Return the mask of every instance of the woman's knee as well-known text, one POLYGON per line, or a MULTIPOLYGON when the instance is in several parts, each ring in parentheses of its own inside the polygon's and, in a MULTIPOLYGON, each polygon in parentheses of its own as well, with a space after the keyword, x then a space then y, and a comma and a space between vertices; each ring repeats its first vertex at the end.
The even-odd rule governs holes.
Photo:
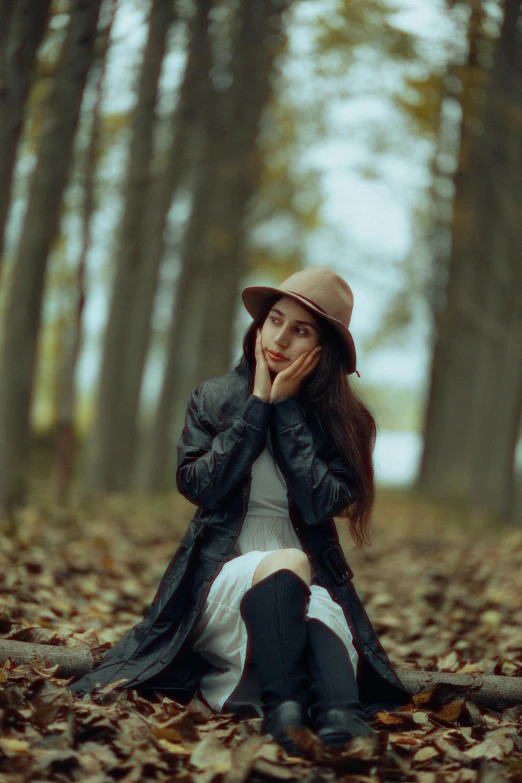
POLYGON ((259 564, 254 574, 252 582, 253 585, 275 572, 284 569, 290 570, 297 574, 309 586, 311 582, 311 574, 309 561, 305 553, 300 550, 294 548, 290 548, 270 553, 259 564))

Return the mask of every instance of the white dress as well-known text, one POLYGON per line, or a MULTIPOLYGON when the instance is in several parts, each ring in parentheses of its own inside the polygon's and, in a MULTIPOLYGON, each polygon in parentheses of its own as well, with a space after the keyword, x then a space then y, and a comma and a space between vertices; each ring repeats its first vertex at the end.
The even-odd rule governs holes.
MULTIPOLYGON (((258 682, 251 677, 243 677, 247 646, 247 630, 239 609, 240 601, 252 584, 254 573, 261 560, 270 552, 287 548, 296 548, 302 551, 302 547, 293 528, 288 511, 287 484, 273 457, 269 430, 266 447, 252 466, 252 479, 247 513, 233 553, 213 582, 194 632, 193 648, 219 669, 206 673, 200 680, 200 694, 213 710, 220 713, 231 695, 227 709, 247 704, 252 706, 262 715, 258 682)), ((357 653, 341 606, 335 602, 324 587, 312 584, 310 600, 306 617, 320 620, 332 629, 346 645, 353 668, 357 671, 357 653)))

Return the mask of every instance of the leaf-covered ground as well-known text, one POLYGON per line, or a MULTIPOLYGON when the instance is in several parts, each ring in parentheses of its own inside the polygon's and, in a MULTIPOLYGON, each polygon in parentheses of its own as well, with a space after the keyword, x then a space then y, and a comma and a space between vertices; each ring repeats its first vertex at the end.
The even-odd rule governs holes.
MULTIPOLYGON (((372 724, 379 734, 370 740, 356 740, 341 751, 327 753, 309 731, 298 733, 306 758, 293 758, 260 735, 260 719, 233 721, 229 716, 213 715, 197 704, 185 709, 168 698, 154 702, 139 697, 135 691, 109 688, 95 699, 76 699, 42 662, 17 667, 8 659, 0 671, 0 782, 85 780, 89 783, 192 780, 198 783, 276 780, 417 781, 421 783, 522 781, 522 706, 496 713, 454 696, 448 701, 441 687, 417 696, 401 713, 379 714, 372 724)), ((380 491, 376 510, 372 548, 360 551, 346 546, 357 588, 391 658, 397 668, 460 672, 481 672, 522 677, 522 531, 510 529, 489 530, 479 523, 462 523, 455 514, 394 493, 380 491)), ((18 541, 0 538, 0 637, 91 650, 98 658, 141 618, 194 508, 175 496, 167 501, 139 502, 120 499, 67 511, 54 508, 30 507, 21 514, 18 541)))

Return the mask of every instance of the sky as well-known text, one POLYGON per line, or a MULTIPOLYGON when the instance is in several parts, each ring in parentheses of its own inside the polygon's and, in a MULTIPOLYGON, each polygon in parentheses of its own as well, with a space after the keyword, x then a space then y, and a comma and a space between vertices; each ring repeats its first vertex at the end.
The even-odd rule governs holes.
MULTIPOLYGON (((440 67, 462 47, 463 37, 447 10, 446 0, 388 0, 396 9, 392 23, 415 35, 420 56, 416 63, 402 68, 377 59, 371 52, 360 52, 345 76, 350 96, 333 95, 328 111, 325 136, 304 150, 299 166, 320 172, 323 227, 308 239, 304 255, 307 264, 324 264, 333 268, 349 282, 354 294, 354 309, 350 326, 358 353, 358 369, 363 383, 387 387, 406 387, 425 397, 430 358, 430 316, 422 296, 415 301, 415 322, 403 341, 393 340, 378 350, 367 352, 362 346, 379 326, 390 298, 406 284, 405 264, 409 255, 423 254, 416 235, 415 214, 420 204, 427 204, 433 146, 411 131, 391 100, 406 72, 420 74, 435 66, 440 67), (380 136, 397 140, 393 150, 376 155, 371 142, 380 136), (364 176, 370 168, 374 176, 364 176)), ((121 144, 104 163, 104 176, 116 196, 94 215, 93 242, 89 255, 84 341, 79 366, 79 385, 82 393, 94 391, 101 359, 101 345, 108 311, 110 255, 122 208, 117 193, 125 168, 125 151, 121 144)), ((143 14, 146 3, 123 2, 116 17, 105 85, 104 110, 123 113, 131 108, 146 30, 143 14)), ((309 68, 307 18, 319 12, 326 14, 333 0, 311 0, 297 4, 289 40, 293 55, 286 64, 295 99, 313 107, 313 73, 309 68)), ((377 478, 383 483, 406 483, 415 477, 422 441, 417 433, 379 432, 375 457, 377 478)), ((166 117, 173 105, 184 61, 174 33, 161 78, 160 116, 166 117)), ((147 400, 152 403, 159 390, 162 366, 161 357, 150 357, 143 390, 147 400)), ((74 214, 65 222, 70 255, 74 262, 79 257, 81 226, 74 214)), ((240 358, 242 336, 251 319, 245 309, 239 307, 235 327, 235 358, 240 358)), ((17 202, 10 220, 10 239, 14 243, 24 205, 17 202)), ((27 155, 20 163, 19 174, 26 178, 35 162, 27 155)), ((277 283, 258 274, 244 281, 244 285, 277 283)))
MULTIPOLYGON (((302 164, 320 170, 323 199, 323 216, 328 227, 310 240, 306 249, 306 263, 324 264, 337 270, 351 285, 355 300, 351 328, 357 348, 378 326, 390 296, 404 284, 401 266, 413 243, 414 209, 426 197, 432 151, 430 144, 417 139, 402 128, 389 98, 400 82, 401 73, 385 66, 378 75, 383 91, 334 101, 330 107, 326 137, 306 151, 302 164), (404 133, 404 146, 400 154, 384 155, 379 158, 376 178, 365 179, 358 169, 365 161, 376 165, 366 139, 365 127, 380 127, 384 133, 395 124, 394 133, 404 133)), ((428 308, 420 301, 417 306, 416 321, 406 342, 366 354, 359 349, 358 369, 364 382, 371 384, 403 386, 424 391, 430 356, 430 329, 428 308)), ((143 15, 126 7, 125 13, 119 13, 113 35, 105 101, 113 112, 129 108, 132 94, 131 87, 144 37, 143 15)), ((448 42, 454 34, 442 0, 395 0, 396 14, 393 22, 417 36, 426 62, 442 63, 447 55, 448 42)), ((80 362, 80 384, 83 390, 93 386, 99 366, 98 340, 103 331, 108 308, 107 287, 96 283, 96 271, 107 258, 108 246, 94 246, 89 258, 90 284, 85 312, 87 336, 80 362)), ((167 111, 173 85, 179 80, 181 60, 174 50, 166 61, 162 79, 163 111, 167 111)), ((362 87, 375 84, 375 62, 361 57, 346 77, 362 87)), ((116 205, 97 216, 95 235, 112 239, 119 209, 116 205)), ((144 392, 148 397, 156 394, 160 379, 160 365, 153 358, 149 363, 144 392)), ((290 42, 296 53, 307 51, 305 26, 291 26, 290 42)), ((239 356, 242 333, 251 320, 245 309, 240 309, 235 328, 235 355, 239 356)), ((306 101, 306 57, 299 57, 296 79, 302 80, 297 91, 306 101)), ((306 14, 327 5, 329 0, 300 4, 306 14)), ((114 186, 123 171, 124 160, 114 159, 114 186)), ((245 285, 275 283, 258 276, 245 280, 245 285)))
MULTIPOLYGON (((330 229, 330 237, 323 233, 310 241, 307 256, 308 263, 324 263, 336 269, 351 285, 354 295, 354 309, 350 326, 357 346, 363 338, 373 332, 391 295, 404 283, 400 265, 412 247, 414 211, 420 200, 425 199, 430 182, 429 169, 433 150, 429 143, 414 136, 402 127, 398 113, 391 105, 390 96, 401 84, 401 71, 382 63, 378 74, 380 91, 376 87, 375 60, 362 57, 350 70, 346 80, 359 86, 360 95, 331 102, 327 136, 308 152, 308 161, 320 170, 323 196, 323 214, 330 229), (367 140, 366 127, 380 128, 384 134, 394 124, 393 134, 403 134, 403 154, 381 155, 377 163, 367 140), (366 178, 357 170, 366 163, 377 167, 378 178, 366 178)), ((430 322, 427 306, 418 302, 416 323, 406 344, 392 345, 366 355, 360 353, 358 368, 364 381, 369 384, 405 386, 423 391, 430 361, 430 322)), ((399 9, 393 19, 393 24, 417 36, 425 63, 441 65, 445 62, 454 31, 443 2, 435 0, 399 0, 393 4, 399 9)), ((301 78, 303 92, 309 78, 303 56, 295 65, 295 79, 301 78)), ((294 50, 306 52, 307 40, 297 24, 294 28, 294 50)), ((249 320, 240 317, 239 335, 249 320)), ((306 3, 302 8, 305 14, 311 13, 306 3)))

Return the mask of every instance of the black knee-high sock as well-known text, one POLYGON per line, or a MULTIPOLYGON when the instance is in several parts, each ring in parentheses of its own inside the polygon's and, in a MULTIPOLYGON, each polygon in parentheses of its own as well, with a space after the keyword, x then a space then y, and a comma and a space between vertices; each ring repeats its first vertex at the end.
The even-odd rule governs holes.
POLYGON ((306 610, 310 596, 310 590, 307 584, 291 570, 281 569, 263 579, 246 592, 241 602, 240 610, 248 631, 250 652, 257 668, 257 674, 261 688, 261 699, 265 711, 287 700, 295 700, 303 704, 308 701, 307 677, 302 667, 302 661, 307 642, 306 610))
POLYGON ((316 618, 307 620, 308 638, 307 648, 304 660, 304 665, 309 677, 313 712, 334 708, 357 709, 361 708, 355 672, 344 643, 330 628, 316 618))

